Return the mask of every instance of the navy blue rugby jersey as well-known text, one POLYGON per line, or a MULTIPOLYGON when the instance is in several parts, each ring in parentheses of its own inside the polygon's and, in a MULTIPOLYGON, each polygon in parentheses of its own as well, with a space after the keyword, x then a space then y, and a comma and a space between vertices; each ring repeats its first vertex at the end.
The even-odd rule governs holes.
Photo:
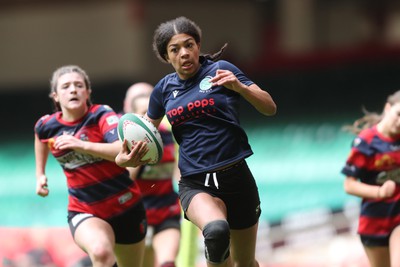
POLYGON ((201 57, 201 66, 195 77, 182 81, 176 73, 169 74, 157 83, 152 93, 147 114, 151 119, 159 119, 165 114, 171 125, 174 136, 179 146, 179 166, 182 176, 185 176, 210 171, 241 159, 248 157, 253 154, 249 144, 247 135, 240 125, 239 118, 239 112, 240 94, 222 86, 211 86, 210 79, 215 76, 217 69, 228 70, 235 74, 239 81, 248 86, 254 84, 235 65, 223 60, 214 62, 201 57))

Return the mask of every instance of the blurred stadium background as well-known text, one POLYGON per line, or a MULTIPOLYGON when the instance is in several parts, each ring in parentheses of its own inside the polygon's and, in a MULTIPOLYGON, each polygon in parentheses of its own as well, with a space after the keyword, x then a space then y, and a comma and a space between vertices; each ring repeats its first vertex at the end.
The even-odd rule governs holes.
MULTIPOLYGON (((4 267, 31 249, 46 249, 56 266, 71 267, 84 255, 72 242, 66 223, 66 196, 65 179, 54 159, 50 157, 47 171, 51 193, 46 200, 35 196, 35 168, 33 146, 33 125, 39 117, 53 111, 48 96, 50 75, 55 68, 67 64, 78 64, 91 76, 94 102, 108 104, 120 112, 125 91, 132 83, 139 81, 157 82, 163 75, 172 71, 171 67, 158 61, 151 51, 152 35, 157 25, 165 20, 184 15, 196 21, 203 30, 202 52, 215 52, 227 41, 229 45, 224 57, 238 66, 263 88, 271 93, 278 105, 278 114, 268 119, 257 113, 243 101, 241 109, 242 123, 247 130, 255 155, 247 159, 257 179, 262 200, 262 208, 257 255, 264 267, 348 267, 364 267, 368 266, 355 232, 359 200, 343 193, 340 170, 349 150, 353 136, 342 131, 341 127, 360 117, 363 106, 372 111, 380 111, 388 94, 400 88, 400 2, 385 0, 222 0, 218 1, 104 0, 69 1, 55 0, 0 0, 0 106, 2 130, 0 136, 0 257, 4 267)), ((204 266, 201 236, 198 241, 195 261, 197 266, 204 266)))

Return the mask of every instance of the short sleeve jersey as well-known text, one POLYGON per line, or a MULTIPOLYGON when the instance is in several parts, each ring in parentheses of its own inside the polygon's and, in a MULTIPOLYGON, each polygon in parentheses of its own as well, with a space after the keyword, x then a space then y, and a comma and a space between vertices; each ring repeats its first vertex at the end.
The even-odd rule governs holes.
POLYGON ((171 125, 174 136, 179 146, 179 166, 182 176, 196 174, 213 170, 249 156, 253 154, 246 134, 240 125, 239 114, 240 94, 222 86, 212 86, 209 80, 216 75, 218 69, 228 70, 235 74, 239 81, 248 86, 254 84, 235 65, 223 60, 214 62, 202 57, 200 59, 201 65, 199 70, 192 78, 182 81, 176 73, 169 74, 157 83, 151 96, 147 115, 153 119, 159 119, 165 114, 171 125))
POLYGON ((399 185, 400 181, 400 135, 396 138, 389 138, 384 136, 377 131, 376 126, 364 130, 354 139, 350 153, 342 170, 342 174, 359 179, 362 182, 371 185, 381 185, 388 179, 396 181, 397 185, 394 196, 383 200, 375 199, 363 199, 362 201, 358 232, 362 235, 380 237, 387 237, 396 226, 400 225, 400 189, 399 185))
POLYGON ((50 115, 46 115, 39 119, 35 126, 35 132, 42 143, 46 143, 55 158, 61 166, 67 179, 69 197, 68 210, 73 211, 90 213, 100 217, 100 218, 107 219, 122 213, 137 203, 141 199, 140 195, 140 191, 136 183, 130 179, 127 170, 118 166, 115 162, 109 161, 102 158, 68 149, 64 150, 58 150, 54 148, 54 143, 57 137, 65 134, 72 135, 82 140, 86 141, 102 143, 111 143, 118 140, 117 129, 118 121, 118 117, 112 109, 106 105, 92 105, 85 116, 78 121, 72 122, 67 122, 62 119, 62 112, 57 112, 50 115))

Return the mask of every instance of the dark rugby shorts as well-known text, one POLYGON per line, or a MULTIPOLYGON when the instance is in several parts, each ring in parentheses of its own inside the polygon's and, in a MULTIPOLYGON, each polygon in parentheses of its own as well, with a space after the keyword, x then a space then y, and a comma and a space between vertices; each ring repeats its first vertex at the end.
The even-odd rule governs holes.
POLYGON ((146 246, 151 246, 153 237, 159 233, 165 230, 172 229, 176 229, 180 231, 181 229, 181 216, 179 215, 177 216, 169 217, 160 223, 156 225, 148 225, 146 239, 146 246))
POLYGON ((154 235, 164 230, 173 228, 176 229, 180 230, 180 224, 181 216, 179 215, 171 217, 170 217, 164 220, 164 221, 157 225, 152 225, 153 228, 154 226, 154 235))
MULTIPOLYGON (((142 203, 142 201, 123 213, 108 219, 102 219, 109 223, 113 230, 115 235, 115 240, 117 244, 133 244, 138 242, 145 238, 147 229, 146 213, 142 203)), ((72 211, 68 211, 68 223, 73 237, 78 226, 85 220, 92 217, 98 217, 92 214, 78 212, 72 211)))
POLYGON ((235 164, 224 169, 209 173, 203 173, 181 177, 179 184, 179 196, 184 213, 187 220, 186 212, 192 199, 196 194, 204 192, 214 197, 218 197, 225 203, 227 210, 227 220, 231 229, 239 230, 248 228, 257 223, 261 213, 259 193, 255 180, 245 160, 243 160, 235 164))
POLYGON ((389 245, 389 236, 372 236, 360 235, 361 242, 364 246, 369 247, 388 247, 389 245))

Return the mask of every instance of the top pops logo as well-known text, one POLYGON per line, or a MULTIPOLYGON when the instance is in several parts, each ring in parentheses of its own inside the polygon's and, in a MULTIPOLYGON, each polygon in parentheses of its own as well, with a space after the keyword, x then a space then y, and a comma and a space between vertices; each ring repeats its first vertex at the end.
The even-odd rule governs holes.
MULTIPOLYGON (((187 112, 191 112, 195 110, 196 109, 200 109, 198 108, 204 109, 210 106, 213 106, 215 103, 213 98, 208 98, 210 99, 205 98, 205 99, 193 101, 194 102, 189 102, 186 106, 186 110, 187 112)), ((184 115, 185 109, 183 106, 179 106, 179 107, 172 109, 166 112, 167 116, 171 118, 175 116, 179 116, 184 115)))

